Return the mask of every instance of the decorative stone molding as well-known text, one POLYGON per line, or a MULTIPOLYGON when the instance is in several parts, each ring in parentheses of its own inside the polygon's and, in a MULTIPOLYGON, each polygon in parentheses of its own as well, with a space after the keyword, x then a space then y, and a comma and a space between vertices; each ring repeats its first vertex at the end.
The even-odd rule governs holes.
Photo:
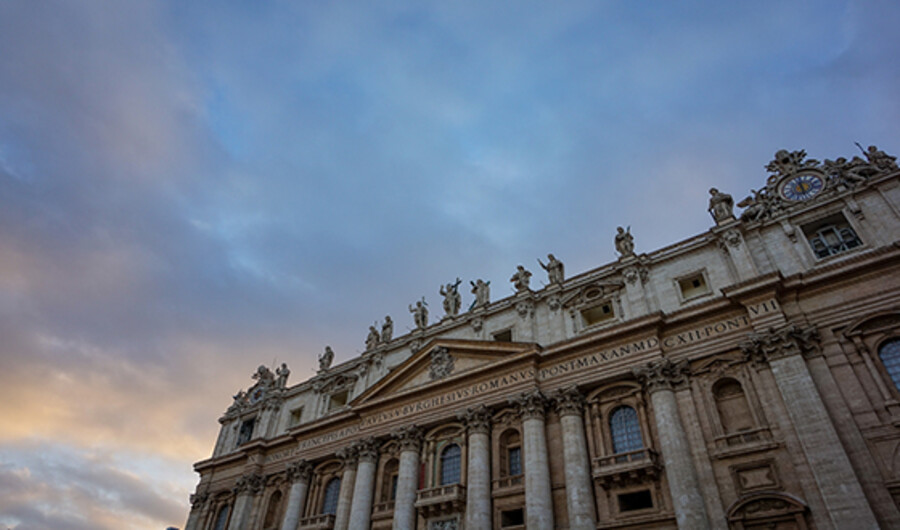
POLYGON ((727 248, 738 248, 741 244, 743 240, 741 233, 738 229, 732 228, 725 231, 718 236, 718 243, 720 248, 727 250, 727 248))
POLYGON ((621 270, 627 283, 632 285, 636 283, 639 278, 643 282, 647 281, 649 273, 649 269, 644 265, 640 264, 630 265, 621 270))
POLYGON ((251 495, 255 495, 262 491, 265 481, 263 476, 257 473, 250 473, 242 476, 238 479, 233 488, 233 493, 236 495, 247 493, 251 495))
POLYGON ((491 411, 484 405, 477 406, 468 408, 465 413, 458 415, 458 419, 465 424, 470 434, 473 433, 482 433, 487 434, 490 430, 492 419, 491 411))
POLYGON ((556 410, 560 417, 570 415, 574 415, 581 416, 583 413, 585 401, 584 397, 575 385, 560 389, 552 396, 552 402, 556 410))
POLYGON ((286 472, 287 477, 290 482, 308 482, 312 471, 312 465, 305 460, 302 459, 290 464, 287 469, 286 472))
POLYGON ((509 404, 515 407, 520 417, 523 421, 529 419, 544 419, 548 402, 548 400, 540 390, 536 389, 532 391, 523 393, 518 397, 509 399, 509 404))
POLYGON ((648 392, 652 393, 661 390, 674 390, 686 384, 689 371, 689 364, 687 360, 675 362, 667 358, 652 361, 646 365, 632 368, 632 373, 641 383, 648 392))
POLYGON ((471 319, 470 323, 474 331, 477 333, 481 332, 482 328, 483 328, 484 320, 482 317, 476 317, 472 319, 471 319))
POLYGON ((547 300, 548 307, 553 311, 558 311, 562 305, 561 300, 559 296, 554 294, 550 296, 547 300))
POLYGON ((379 452, 378 451, 378 445, 374 437, 368 437, 353 443, 360 462, 364 461, 373 462, 377 460, 379 452))
POLYGON ((535 305, 533 300, 528 299, 520 301, 516 304, 516 310, 520 318, 526 318, 534 315, 534 311, 535 305))
POLYGON ((431 351, 430 355, 431 359, 429 374, 431 380, 441 379, 450 375, 454 369, 454 362, 453 358, 450 354, 449 349, 445 347, 437 347, 431 351))
POLYGON ((745 341, 741 342, 739 346, 747 359, 757 365, 777 359, 797 354, 809 356, 818 352, 818 343, 820 339, 818 331, 814 326, 804 328, 794 323, 778 328, 771 328, 764 332, 750 333, 745 341))
POLYGON ((358 462, 358 455, 357 448, 354 444, 340 449, 336 453, 336 457, 342 462, 342 466, 347 469, 355 469, 358 462))
POLYGON ((418 452, 420 450, 423 437, 422 430, 414 425, 402 427, 393 432, 392 435, 393 439, 397 440, 399 444, 401 452, 406 451, 414 451, 418 452))
POLYGON ((190 503, 193 510, 205 504, 209 497, 208 493, 204 492, 202 493, 194 493, 190 495, 190 503))
POLYGON ((423 343, 421 339, 414 339, 414 340, 410 342, 409 347, 412 354, 415 354, 422 349, 423 343))

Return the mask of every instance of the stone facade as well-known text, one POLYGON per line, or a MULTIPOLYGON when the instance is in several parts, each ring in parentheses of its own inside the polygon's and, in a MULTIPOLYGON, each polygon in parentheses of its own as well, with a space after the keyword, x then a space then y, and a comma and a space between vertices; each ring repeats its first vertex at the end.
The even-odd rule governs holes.
POLYGON ((516 295, 491 302, 487 282, 470 282, 479 298, 465 311, 454 297, 443 319, 432 323, 416 314, 416 329, 405 337, 371 333, 364 355, 334 367, 326 355, 316 377, 288 386, 286 365, 274 375, 263 365, 219 421, 223 425, 212 457, 194 465, 200 476, 186 530, 269 529, 432 529, 571 528, 795 529, 900 528, 900 174, 893 158, 872 146, 862 157, 820 162, 800 151, 775 153, 765 186, 737 204, 727 193, 712 189, 707 207, 714 223, 709 231, 653 252, 639 253, 640 235, 621 229, 615 239, 619 259, 568 279, 555 256, 545 268, 552 277, 544 289, 532 290, 520 269, 516 295))

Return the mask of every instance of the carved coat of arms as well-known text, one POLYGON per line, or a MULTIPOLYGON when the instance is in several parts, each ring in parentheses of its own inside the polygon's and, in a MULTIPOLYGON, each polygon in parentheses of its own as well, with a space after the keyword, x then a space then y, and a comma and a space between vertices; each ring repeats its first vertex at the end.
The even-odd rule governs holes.
POLYGON ((446 347, 438 347, 431 351, 430 376, 432 380, 440 379, 451 374, 454 368, 453 358, 446 347))

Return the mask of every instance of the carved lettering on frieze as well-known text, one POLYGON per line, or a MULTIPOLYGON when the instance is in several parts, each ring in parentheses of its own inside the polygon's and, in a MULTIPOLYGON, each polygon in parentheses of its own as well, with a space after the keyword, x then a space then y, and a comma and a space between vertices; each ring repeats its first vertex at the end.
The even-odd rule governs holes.
POLYGON ((644 366, 633 367, 631 371, 648 392, 653 392, 661 390, 674 390, 686 384, 689 372, 689 365, 687 360, 683 360, 675 362, 667 358, 652 361, 644 366))

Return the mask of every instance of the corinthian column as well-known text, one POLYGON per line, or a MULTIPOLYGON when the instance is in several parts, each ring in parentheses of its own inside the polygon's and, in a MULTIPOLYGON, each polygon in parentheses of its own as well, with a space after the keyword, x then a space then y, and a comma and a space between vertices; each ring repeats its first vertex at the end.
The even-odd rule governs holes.
POLYGON ((343 469, 340 486, 338 502, 336 509, 335 517, 334 530, 348 530, 353 493, 357 467, 357 454, 355 446, 349 446, 338 451, 337 456, 343 463, 343 469))
POLYGON ((466 425, 468 433, 467 460, 467 486, 466 523, 465 528, 491 530, 492 524, 491 493, 491 478, 490 447, 489 436, 491 421, 491 412, 483 405, 469 409, 458 418, 466 425))
POLYGON ((248 519, 251 510, 253 499, 262 489, 264 480, 262 476, 256 473, 250 473, 244 475, 238 479, 233 489, 236 498, 234 508, 228 528, 228 530, 242 530, 247 527, 248 519))
POLYGON ((300 460, 291 464, 287 470, 288 479, 292 481, 292 485, 290 491, 281 530, 296 530, 300 518, 305 506, 312 466, 304 460, 300 460))
POLYGON ((190 494, 191 510, 187 521, 185 525, 185 530, 197 530, 199 527, 201 519, 201 514, 208 499, 208 494, 204 493, 190 494))
POLYGON ((359 459, 350 514, 349 528, 353 530, 366 530, 370 528, 372 505, 374 493, 375 471, 378 455, 377 444, 373 438, 368 438, 357 443, 357 450, 359 459))
POLYGON ((554 397, 553 401, 560 418, 563 439, 566 492, 569 526, 573 530, 596 529, 595 501, 592 490, 589 472, 591 468, 587 448, 583 419, 584 398, 575 385, 557 392, 554 397))
POLYGON ((686 384, 687 360, 676 363, 664 358, 650 362, 647 366, 633 368, 633 372, 650 394, 651 401, 660 442, 660 448, 665 468, 678 526, 683 529, 701 530, 710 528, 698 478, 694 467, 691 449, 680 417, 674 392, 674 386, 686 384))
POLYGON ((525 476, 526 517, 526 527, 530 530, 553 530, 554 521, 551 486, 545 429, 545 415, 547 400, 540 390, 522 393, 520 397, 510 400, 510 404, 516 406, 522 420, 523 432, 523 444, 525 476))
POLYGON ((400 452, 397 487, 392 528, 396 530, 416 530, 416 515, 415 504, 418 481, 419 460, 422 438, 422 433, 420 429, 414 426, 401 428, 392 435, 399 442, 400 452))
POLYGON ((879 528, 878 523, 827 410, 802 354, 817 351, 818 333, 815 328, 802 328, 794 324, 789 324, 778 329, 771 329, 767 332, 750 334, 747 341, 739 345, 746 356, 757 364, 768 362, 826 507, 830 518, 836 528, 872 529, 879 528))

